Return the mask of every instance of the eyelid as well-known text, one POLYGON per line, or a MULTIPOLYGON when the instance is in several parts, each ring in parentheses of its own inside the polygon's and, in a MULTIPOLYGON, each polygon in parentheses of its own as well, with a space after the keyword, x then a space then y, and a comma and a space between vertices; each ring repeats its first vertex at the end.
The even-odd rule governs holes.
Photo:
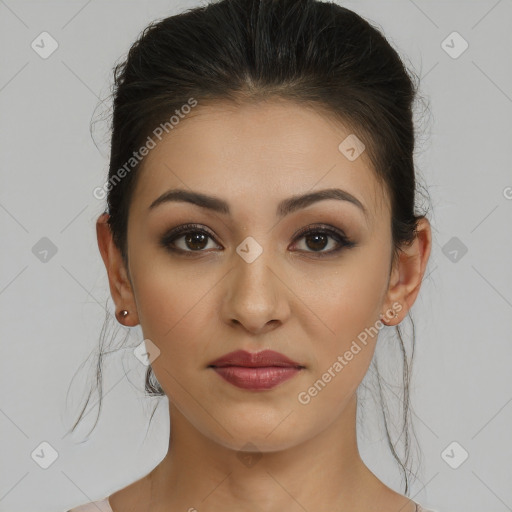
POLYGON ((348 240, 348 238, 342 230, 330 225, 321 223, 317 223, 315 224, 311 224, 302 228, 295 232, 292 238, 295 239, 299 237, 303 237, 305 234, 309 234, 311 232, 323 231, 331 233, 336 235, 345 240, 348 240))
POLYGON ((194 231, 204 232, 210 236, 215 240, 215 236, 211 230, 202 224, 188 223, 176 227, 169 230, 165 236, 169 237, 170 236, 174 238, 178 235, 189 232, 194 231))

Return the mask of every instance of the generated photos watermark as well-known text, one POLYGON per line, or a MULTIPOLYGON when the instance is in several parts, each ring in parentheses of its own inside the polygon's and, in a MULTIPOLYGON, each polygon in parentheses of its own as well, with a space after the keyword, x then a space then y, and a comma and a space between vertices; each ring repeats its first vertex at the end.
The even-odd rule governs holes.
POLYGON ((118 184, 148 153, 155 147, 157 143, 154 139, 162 140, 164 133, 170 133, 191 110, 198 104, 197 100, 193 98, 189 98, 186 104, 182 105, 180 109, 175 109, 175 115, 170 116, 169 120, 159 125, 152 131, 152 136, 148 136, 145 143, 136 151, 133 152, 133 156, 129 158, 127 162, 121 167, 100 187, 96 187, 93 191, 93 195, 96 199, 101 200, 105 198, 108 192, 118 184))
MULTIPOLYGON (((300 404, 305 405, 309 404, 313 398, 317 396, 326 386, 330 382, 337 376, 362 349, 358 341, 366 347, 369 337, 373 338, 385 325, 379 318, 371 328, 366 328, 357 336, 357 340, 353 340, 349 349, 344 352, 343 355, 338 355, 337 359, 333 363, 314 384, 304 391, 299 392, 297 397, 300 404)), ((386 311, 386 317, 390 318, 394 318, 398 312, 402 311, 402 306, 399 302, 395 302, 392 307, 386 311)))

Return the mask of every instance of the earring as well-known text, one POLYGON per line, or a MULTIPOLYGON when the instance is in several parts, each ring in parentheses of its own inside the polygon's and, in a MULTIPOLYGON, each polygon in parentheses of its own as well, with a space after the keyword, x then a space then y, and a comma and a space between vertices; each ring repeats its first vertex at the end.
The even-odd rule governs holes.
POLYGON ((129 312, 126 310, 121 310, 119 314, 120 314, 123 319, 127 316, 128 316, 129 312))

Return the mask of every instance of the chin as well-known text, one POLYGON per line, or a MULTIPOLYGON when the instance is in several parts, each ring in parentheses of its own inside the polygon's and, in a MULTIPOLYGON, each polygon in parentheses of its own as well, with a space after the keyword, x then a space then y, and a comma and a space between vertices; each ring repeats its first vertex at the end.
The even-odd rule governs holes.
POLYGON ((288 413, 259 415, 253 413, 252 415, 238 414, 233 418, 226 416, 217 418, 221 424, 228 425, 228 433, 216 424, 212 426, 216 432, 203 433, 225 447, 237 451, 242 451, 267 453, 285 450, 297 445, 315 434, 311 433, 308 437, 305 424, 297 425, 293 413, 287 417, 288 413))

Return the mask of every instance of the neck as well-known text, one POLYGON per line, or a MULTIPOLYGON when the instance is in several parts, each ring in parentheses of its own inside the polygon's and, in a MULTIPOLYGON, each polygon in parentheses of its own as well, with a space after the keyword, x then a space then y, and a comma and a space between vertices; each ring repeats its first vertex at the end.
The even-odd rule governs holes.
MULTIPOLYGON (((204 436, 173 405, 169 407, 171 419, 171 433, 168 453, 150 475, 152 492, 151 503, 167 510, 224 510, 253 511, 255 502, 263 510, 270 512, 286 510, 325 510, 333 507, 345 511, 370 510, 389 489, 381 483, 362 461, 358 452, 356 432, 356 416, 357 404, 355 394, 340 416, 315 437, 285 450, 270 452, 242 453, 204 436)), ((407 512, 411 509, 404 508, 401 512, 407 512)))

